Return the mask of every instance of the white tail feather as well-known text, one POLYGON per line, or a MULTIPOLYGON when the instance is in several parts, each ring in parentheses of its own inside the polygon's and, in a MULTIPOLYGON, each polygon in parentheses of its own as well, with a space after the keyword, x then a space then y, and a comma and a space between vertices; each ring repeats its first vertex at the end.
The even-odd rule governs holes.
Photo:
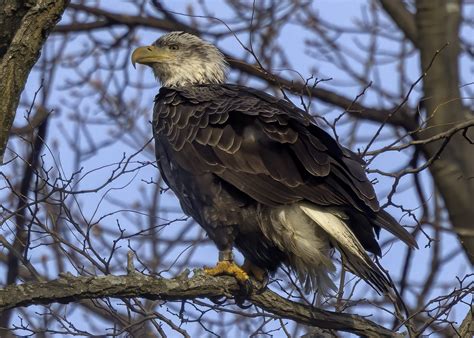
POLYGON ((391 283, 382 272, 369 257, 360 242, 349 227, 344 221, 345 215, 337 210, 325 208, 321 208, 310 204, 307 203, 303 204, 299 204, 299 208, 317 224, 321 228, 327 233, 341 253, 346 258, 345 265, 352 272, 364 279, 375 288, 383 292, 387 292, 392 287, 391 283))
POLYGON ((317 206, 306 204, 300 204, 299 206, 303 212, 307 215, 331 237, 336 241, 338 245, 349 251, 350 253, 364 261, 368 259, 366 252, 357 238, 344 221, 339 217, 326 209, 318 208, 317 206))
POLYGON ((297 203, 265 210, 260 214, 259 225, 264 235, 274 243, 277 247, 288 255, 288 262, 295 272, 306 291, 315 290, 325 295, 330 289, 337 290, 331 278, 335 268, 330 256, 331 247, 330 243, 339 250, 342 256, 346 258, 344 264, 350 271, 366 280, 371 285, 378 290, 385 292, 392 287, 391 283, 369 257, 361 243, 346 222, 348 218, 342 211, 332 208, 324 208, 308 203, 297 203))

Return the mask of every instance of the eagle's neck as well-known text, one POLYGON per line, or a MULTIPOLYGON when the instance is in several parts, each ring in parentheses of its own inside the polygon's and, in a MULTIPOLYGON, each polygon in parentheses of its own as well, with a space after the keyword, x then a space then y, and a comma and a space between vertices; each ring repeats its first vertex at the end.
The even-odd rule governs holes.
POLYGON ((153 68, 155 75, 164 87, 169 87, 173 88, 193 85, 206 84, 220 84, 225 83, 226 79, 226 73, 225 75, 226 65, 225 61, 222 57, 222 60, 218 60, 215 62, 209 62, 205 63, 200 60, 194 60, 190 59, 186 62, 181 64, 174 64, 160 65, 153 68))

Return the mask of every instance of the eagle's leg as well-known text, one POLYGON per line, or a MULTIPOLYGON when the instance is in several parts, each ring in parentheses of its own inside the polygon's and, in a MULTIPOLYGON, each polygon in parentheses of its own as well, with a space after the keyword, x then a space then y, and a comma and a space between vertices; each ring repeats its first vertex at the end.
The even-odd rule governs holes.
POLYGON ((235 278, 242 284, 246 284, 249 280, 249 276, 247 272, 236 264, 233 259, 232 250, 226 250, 224 251, 219 251, 219 261, 215 267, 209 268, 204 268, 205 273, 212 276, 227 275, 233 276, 235 278))

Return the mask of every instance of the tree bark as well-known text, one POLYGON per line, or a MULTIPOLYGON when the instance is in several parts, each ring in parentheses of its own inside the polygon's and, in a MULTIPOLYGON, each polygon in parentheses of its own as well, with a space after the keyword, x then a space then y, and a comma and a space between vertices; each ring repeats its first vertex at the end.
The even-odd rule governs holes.
POLYGON ((462 338, 472 338, 474 335, 474 306, 471 306, 471 308, 468 312, 459 329, 459 336, 462 338))
POLYGON ((34 1, 0 0, 0 79, 0 134, 0 165, 3 161, 3 157, 21 93, 23 90, 30 71, 40 56, 41 49, 47 37, 59 20, 70 0, 38 0, 34 1))
MULTIPOLYGON (((458 63, 460 47, 459 38, 459 28, 461 12, 461 4, 459 0, 417 0, 416 4, 417 10, 416 16, 418 45, 420 49, 421 65, 423 69, 427 69, 436 52, 447 43, 449 44, 438 56, 427 73, 423 83, 424 97, 423 104, 426 111, 427 127, 415 137, 419 139, 424 139, 445 131, 456 125, 474 118, 462 104, 459 86, 459 67, 458 63)), ((433 162, 430 169, 436 184, 443 198, 448 211, 451 222, 470 261, 474 265, 474 209, 472 205, 472 199, 474 195, 474 155, 473 133, 468 130, 463 134, 453 136, 437 160, 433 162)), ((421 149, 427 158, 435 157, 442 141, 421 145, 421 149)))

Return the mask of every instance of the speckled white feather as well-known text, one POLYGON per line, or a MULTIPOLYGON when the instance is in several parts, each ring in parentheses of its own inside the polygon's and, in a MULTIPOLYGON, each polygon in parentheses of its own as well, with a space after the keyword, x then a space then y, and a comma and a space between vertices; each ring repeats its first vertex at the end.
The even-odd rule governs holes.
POLYGON ((270 209, 270 222, 259 222, 262 231, 277 247, 288 255, 290 261, 290 265, 293 266, 300 282, 304 285, 305 291, 316 290, 323 294, 327 294, 330 289, 337 290, 331 278, 334 271, 335 267, 330 257, 331 250, 328 235, 319 227, 299 208, 298 204, 293 204, 270 209))

